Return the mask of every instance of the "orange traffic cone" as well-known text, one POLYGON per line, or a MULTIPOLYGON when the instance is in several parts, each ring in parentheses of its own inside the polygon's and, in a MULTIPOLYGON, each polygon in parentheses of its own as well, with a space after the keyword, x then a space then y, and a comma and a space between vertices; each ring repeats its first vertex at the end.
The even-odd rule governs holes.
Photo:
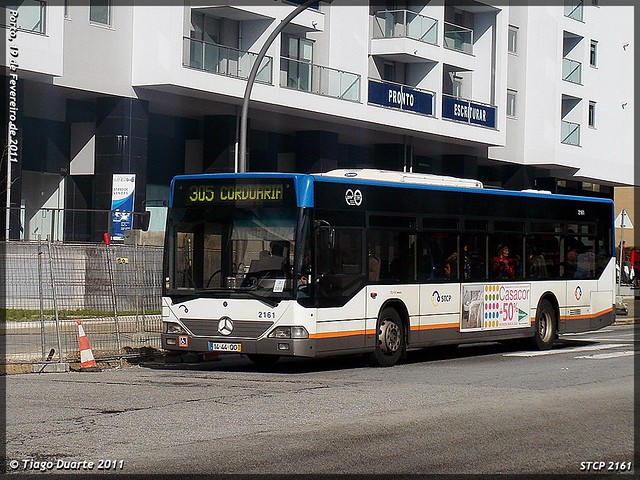
POLYGON ((78 335, 80 354, 80 361, 81 371, 89 370, 97 370, 97 364, 94 358, 92 351, 90 347, 89 341, 84 331, 81 320, 77 320, 76 322, 78 326, 78 335))

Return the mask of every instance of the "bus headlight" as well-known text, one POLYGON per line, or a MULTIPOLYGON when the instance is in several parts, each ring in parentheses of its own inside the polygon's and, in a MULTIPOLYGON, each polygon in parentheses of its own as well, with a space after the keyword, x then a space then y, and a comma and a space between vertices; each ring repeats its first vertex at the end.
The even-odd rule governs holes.
POLYGON ((186 333, 182 327, 178 324, 174 323, 166 323, 165 329, 165 333, 170 334, 184 334, 186 333))
POLYGON ((301 326, 285 327, 276 327, 268 336, 269 338, 288 339, 304 339, 309 338, 308 332, 305 328, 301 326))

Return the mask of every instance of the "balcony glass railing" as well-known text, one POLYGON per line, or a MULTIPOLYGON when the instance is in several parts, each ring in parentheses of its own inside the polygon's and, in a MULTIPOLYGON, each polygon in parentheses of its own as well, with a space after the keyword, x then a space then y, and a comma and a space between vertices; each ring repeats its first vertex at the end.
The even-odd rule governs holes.
POLYGON ((286 58, 281 58, 281 69, 280 86, 308 92, 337 98, 359 102, 360 101, 361 79, 360 75, 302 61, 286 58))
POLYGON ((465 27, 445 22, 444 23, 444 48, 460 51, 469 54, 473 54, 473 31, 465 27))
POLYGON ((6 11, 2 19, 2 23, 8 24, 9 16, 7 11, 13 10, 18 12, 17 23, 17 28, 23 31, 40 34, 46 34, 46 1, 31 0, 15 1, 2 2, 6 4, 4 8, 6 11))
POLYGON ((386 10, 377 12, 374 16, 373 38, 389 38, 408 37, 420 41, 436 45, 437 43, 437 30, 438 20, 412 12, 408 10, 386 10))
POLYGON ((564 14, 565 16, 579 21, 583 21, 583 14, 584 4, 583 0, 564 0, 564 14))
MULTIPOLYGON (((184 38, 183 65, 189 67, 217 74, 247 79, 257 56, 257 54, 185 37, 184 38)), ((265 56, 262 61, 255 81, 272 84, 272 57, 265 56)))
POLYGON ((580 146, 580 124, 570 122, 562 120, 561 125, 561 143, 569 145, 573 145, 580 146))
POLYGON ((581 85, 582 81, 581 77, 582 71, 582 64, 579 62, 565 58, 563 58, 562 67, 562 76, 563 80, 581 85))

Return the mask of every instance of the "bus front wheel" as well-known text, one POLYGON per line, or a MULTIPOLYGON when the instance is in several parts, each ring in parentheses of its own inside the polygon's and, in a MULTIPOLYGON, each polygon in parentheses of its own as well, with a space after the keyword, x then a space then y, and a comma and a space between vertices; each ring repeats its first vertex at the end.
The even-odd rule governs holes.
POLYGON ((378 320, 376 336, 376 345, 372 357, 372 364, 383 367, 387 367, 395 365, 400 358, 405 347, 405 334, 403 325, 400 316, 396 310, 392 308, 387 308, 382 311, 378 320))
POLYGON ((533 347, 539 350, 547 350, 551 348, 556 336, 557 315, 556 311, 551 302, 545 299, 541 301, 537 309, 534 335, 531 342, 533 347))

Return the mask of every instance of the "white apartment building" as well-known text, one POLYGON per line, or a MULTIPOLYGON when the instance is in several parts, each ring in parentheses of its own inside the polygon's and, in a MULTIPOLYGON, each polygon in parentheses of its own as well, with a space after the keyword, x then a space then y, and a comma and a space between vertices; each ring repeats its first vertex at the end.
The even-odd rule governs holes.
MULTIPOLYGON (((633 185, 633 103, 634 41, 633 4, 588 0, 566 0, 555 5, 529 6, 474 0, 370 1, 336 0, 314 4, 293 19, 267 50, 251 94, 246 164, 247 171, 321 172, 336 168, 365 167, 460 176, 481 180, 486 186, 514 189, 530 188, 612 197, 616 185, 633 185)), ((30 238, 52 227, 52 212, 57 214, 53 238, 96 241, 108 227, 106 215, 85 211, 111 209, 112 174, 136 174, 135 211, 153 210, 152 229, 162 229, 162 215, 171 179, 175 174, 234 171, 238 165, 239 116, 249 72, 268 36, 301 1, 282 0, 237 2, 214 0, 161 6, 135 0, 124 6, 106 0, 81 2, 26 0, 6 10, 5 92, 16 108, 4 110, 5 122, 15 126, 10 202, 13 207, 10 238, 30 238)))

